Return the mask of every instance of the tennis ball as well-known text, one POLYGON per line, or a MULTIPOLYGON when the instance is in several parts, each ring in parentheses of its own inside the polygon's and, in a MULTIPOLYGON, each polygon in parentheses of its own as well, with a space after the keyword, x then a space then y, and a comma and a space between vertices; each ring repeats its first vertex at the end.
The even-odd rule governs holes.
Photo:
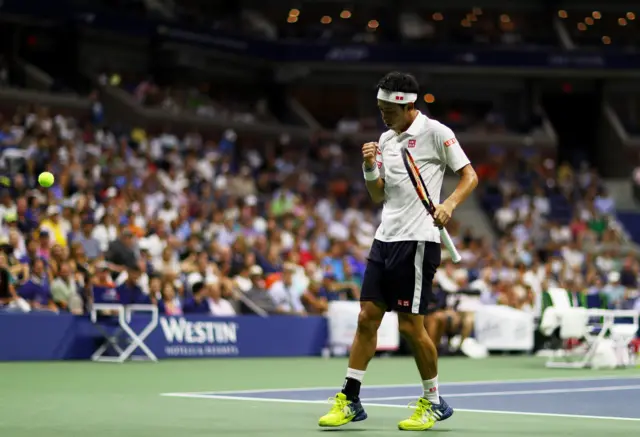
POLYGON ((52 173, 48 172, 44 172, 39 175, 38 179, 38 183, 43 187, 51 187, 54 183, 54 176, 52 173))

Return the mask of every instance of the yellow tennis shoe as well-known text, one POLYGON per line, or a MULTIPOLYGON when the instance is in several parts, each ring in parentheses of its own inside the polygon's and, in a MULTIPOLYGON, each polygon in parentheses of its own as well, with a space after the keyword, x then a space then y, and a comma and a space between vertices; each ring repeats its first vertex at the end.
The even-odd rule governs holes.
POLYGON ((324 427, 337 427, 342 426, 350 422, 358 422, 366 419, 367 415, 360 401, 349 401, 343 393, 338 393, 335 397, 328 399, 333 405, 329 412, 319 419, 319 426, 324 427))
MULTIPOLYGON (((435 425, 436 421, 432 408, 431 402, 424 398, 420 398, 415 405, 415 409, 411 417, 398 423, 398 427, 400 430, 411 431, 421 431, 430 429, 435 425)), ((414 406, 410 404, 410 408, 414 406)))

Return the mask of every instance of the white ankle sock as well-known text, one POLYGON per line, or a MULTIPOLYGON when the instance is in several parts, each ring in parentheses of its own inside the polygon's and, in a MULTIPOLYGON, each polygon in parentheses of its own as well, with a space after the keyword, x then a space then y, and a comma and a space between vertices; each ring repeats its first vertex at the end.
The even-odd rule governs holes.
POLYGON ((423 397, 430 401, 433 404, 439 404, 440 402, 439 397, 438 378, 437 376, 431 379, 422 381, 424 392, 423 397))
POLYGON ((362 383, 366 371, 364 370, 360 370, 349 368, 348 367, 346 378, 350 378, 356 380, 361 383, 362 383))

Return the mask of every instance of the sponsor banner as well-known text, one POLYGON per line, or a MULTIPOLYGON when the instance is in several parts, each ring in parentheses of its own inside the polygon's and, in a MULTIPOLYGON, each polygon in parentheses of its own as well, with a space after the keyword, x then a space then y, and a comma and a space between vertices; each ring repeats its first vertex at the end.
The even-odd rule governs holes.
POLYGON ((303 318, 282 316, 273 316, 266 318, 255 316, 246 316, 226 318, 214 318, 206 316, 188 316, 183 317, 161 317, 158 326, 148 338, 147 344, 159 358, 196 357, 264 357, 320 355, 326 343, 326 320, 322 317, 307 317, 303 318))
POLYGON ((534 332, 535 328, 533 315, 523 311, 504 306, 483 306, 478 308, 475 314, 475 339, 489 350, 520 351, 528 351, 533 349, 534 343, 534 332))
MULTIPOLYGON (((328 343, 332 347, 341 347, 350 348, 356 332, 358 316, 360 311, 360 306, 359 302, 335 301, 329 303, 327 315, 329 339, 328 343)), ((399 349, 400 339, 397 314, 393 313, 386 313, 378 331, 377 351, 393 351, 399 349)))
MULTIPOLYGON (((205 316, 163 317, 145 342, 158 358, 237 357, 263 357, 320 356, 327 340, 327 323, 324 317, 297 317, 275 316, 264 318, 253 316, 244 316, 229 318, 216 318, 205 316)), ((0 313, 0 346, 0 361, 23 360, 47 360, 88 359, 103 342, 100 332, 88 318, 66 314, 37 313, 23 314, 0 313)), ((147 325, 149 319, 146 315, 133 316, 130 325, 134 331, 139 332, 147 325)), ((110 330, 116 329, 111 323, 105 327, 110 330)))

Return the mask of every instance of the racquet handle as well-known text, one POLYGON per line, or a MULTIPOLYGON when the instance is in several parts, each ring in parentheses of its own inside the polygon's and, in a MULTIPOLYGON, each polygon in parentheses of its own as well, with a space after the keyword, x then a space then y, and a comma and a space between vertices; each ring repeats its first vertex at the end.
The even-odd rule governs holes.
POLYGON ((445 228, 439 229, 442 243, 443 243, 450 254, 451 258, 454 263, 457 263, 462 259, 459 253, 455 247, 453 242, 448 232, 445 228))

